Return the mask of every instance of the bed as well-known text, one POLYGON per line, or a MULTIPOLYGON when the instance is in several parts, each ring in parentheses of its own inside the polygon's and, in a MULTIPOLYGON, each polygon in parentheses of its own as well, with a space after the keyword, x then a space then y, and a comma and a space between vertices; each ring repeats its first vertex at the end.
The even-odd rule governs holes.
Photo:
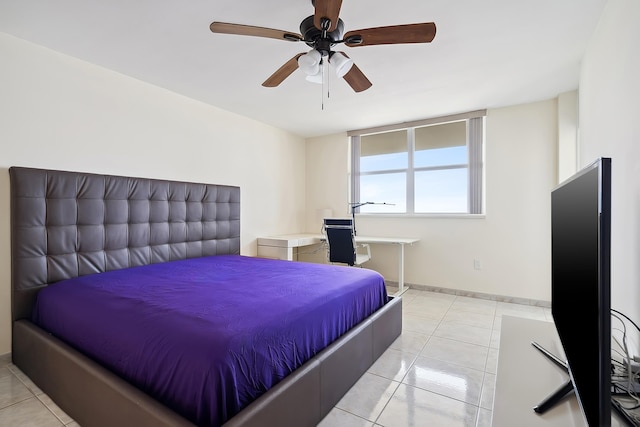
POLYGON ((12 361, 81 426, 165 426, 198 425, 251 426, 315 426, 402 331, 401 298, 387 297, 383 280, 370 270, 254 258, 240 255, 240 191, 239 187, 16 167, 10 168, 11 187, 12 307, 12 361), (228 370, 239 373, 232 381, 211 366, 223 344, 212 341, 210 330, 233 332, 223 340, 236 362, 240 353, 250 356, 228 370), (240 311, 247 299, 255 299, 259 308, 250 308, 252 315, 240 311), (259 332, 245 328, 244 320, 256 318, 259 332), (172 306, 176 293, 185 294, 186 305, 172 306), (222 375, 227 386, 204 387, 222 375), (160 360, 180 360, 188 356, 196 358, 168 366, 160 360), (260 317, 271 307, 278 313, 273 319, 260 317), (274 334, 278 323, 292 336, 274 334), (262 361, 264 353, 281 358, 262 361), (220 316, 219 305, 232 309, 220 316), (314 309, 298 304, 314 301, 314 309), (160 378, 161 386, 151 384, 156 377, 160 378), (226 402, 223 410, 213 402, 226 402), (155 331, 155 336, 135 335, 155 331), (185 337, 195 333, 195 341, 185 337))

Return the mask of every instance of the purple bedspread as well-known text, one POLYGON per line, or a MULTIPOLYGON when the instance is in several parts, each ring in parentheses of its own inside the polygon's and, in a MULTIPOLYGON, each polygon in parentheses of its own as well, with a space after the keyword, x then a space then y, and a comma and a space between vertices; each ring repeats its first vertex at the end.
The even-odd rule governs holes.
POLYGON ((198 425, 219 426, 347 331, 385 304, 387 296, 382 275, 367 269, 264 259, 233 255, 224 255, 149 265, 70 279, 49 286, 40 291, 33 313, 33 322, 63 340, 198 425))

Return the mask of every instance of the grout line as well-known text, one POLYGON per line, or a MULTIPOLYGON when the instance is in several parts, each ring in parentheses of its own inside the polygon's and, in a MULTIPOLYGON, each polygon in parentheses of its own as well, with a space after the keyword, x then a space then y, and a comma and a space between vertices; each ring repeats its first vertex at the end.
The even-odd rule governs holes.
MULTIPOLYGON (((44 401, 37 395, 35 396, 46 409, 63 425, 66 425, 64 421, 54 412, 52 408, 50 408, 48 404, 44 401)), ((43 394, 39 396, 45 396, 49 398, 53 404, 57 406, 48 395, 44 394, 43 394)), ((72 417, 67 416, 70 418, 72 417)), ((61 408, 60 411, 62 411, 61 408)))
MULTIPOLYGON (((50 413, 64 426, 67 425, 40 397, 31 389, 25 381, 23 381, 17 373, 10 369, 7 370, 30 392, 31 396, 18 402, 14 402, 13 404, 1 409, 0 408, 0 412, 5 409, 17 403, 23 402, 32 398, 34 398, 40 402, 46 409, 50 413)), ((48 396, 44 391, 40 396, 48 396)), ((22 373, 27 379, 26 374, 22 373)))
POLYGON ((396 386, 389 398, 380 411, 373 422, 375 424, 377 424, 377 422, 395 395, 399 388, 403 383, 392 380, 391 379, 392 383, 396 382, 396 386))

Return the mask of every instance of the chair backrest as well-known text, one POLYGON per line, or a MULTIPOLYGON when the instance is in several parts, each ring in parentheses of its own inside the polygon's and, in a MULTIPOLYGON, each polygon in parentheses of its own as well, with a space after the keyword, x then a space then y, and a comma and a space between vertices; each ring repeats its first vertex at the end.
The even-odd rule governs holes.
POLYGON ((352 219, 324 218, 324 228, 327 236, 327 240, 329 256, 329 262, 345 263, 353 267, 356 259, 356 249, 354 239, 354 232, 352 219))

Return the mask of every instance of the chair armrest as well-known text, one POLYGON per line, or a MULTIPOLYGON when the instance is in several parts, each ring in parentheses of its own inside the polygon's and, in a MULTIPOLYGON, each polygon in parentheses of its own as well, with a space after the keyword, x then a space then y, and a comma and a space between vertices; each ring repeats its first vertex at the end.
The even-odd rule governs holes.
POLYGON ((370 245, 366 243, 362 243, 364 244, 359 244, 356 246, 365 249, 366 249, 367 254, 369 257, 370 259, 371 255, 370 245))

